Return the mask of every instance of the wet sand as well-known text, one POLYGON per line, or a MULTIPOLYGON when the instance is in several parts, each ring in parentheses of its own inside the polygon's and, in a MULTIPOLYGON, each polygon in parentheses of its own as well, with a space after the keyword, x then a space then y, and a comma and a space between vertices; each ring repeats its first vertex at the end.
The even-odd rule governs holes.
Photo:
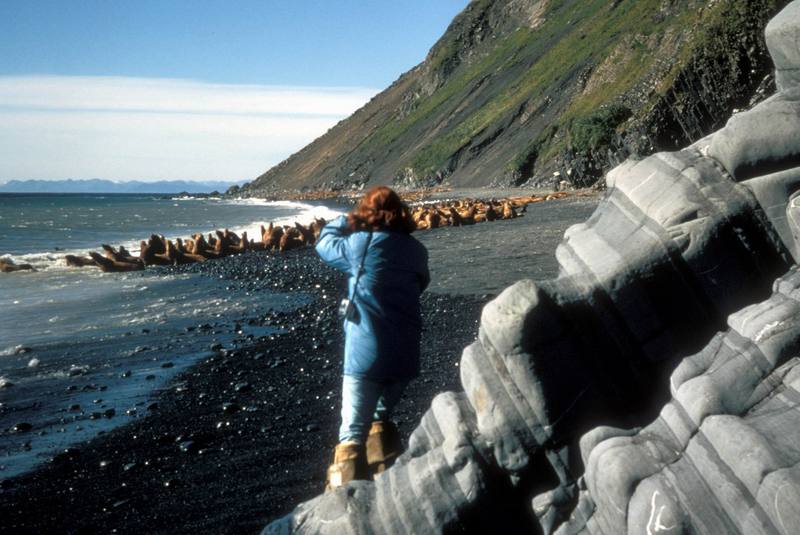
MULTIPOLYGON (((238 291, 308 292, 314 300, 290 313, 277 311, 238 318, 239 343, 209 348, 212 354, 178 375, 149 401, 148 413, 83 445, 66 450, 35 472, 0 482, 0 532, 17 533, 228 533, 258 533, 269 520, 287 513, 299 502, 320 493, 338 427, 342 335, 334 310, 344 288, 344 277, 323 265, 310 249, 279 255, 252 253, 203 264, 164 269, 226 279, 238 291), (284 334, 259 337, 245 334, 247 327, 279 327, 284 334)), ((437 392, 459 389, 458 365, 462 349, 476 337, 480 310, 493 295, 520 278, 547 278, 557 274, 553 251, 568 225, 587 219, 599 198, 572 198, 530 206, 525 218, 458 228, 447 228, 416 234, 430 251, 433 283, 423 297, 424 330, 421 376, 411 384, 395 416, 406 439, 437 392)))

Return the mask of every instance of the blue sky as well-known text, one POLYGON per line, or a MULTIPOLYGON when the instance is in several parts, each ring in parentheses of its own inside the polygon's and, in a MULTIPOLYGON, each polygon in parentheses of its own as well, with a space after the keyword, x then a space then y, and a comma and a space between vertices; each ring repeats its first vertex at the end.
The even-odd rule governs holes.
POLYGON ((149 1, 5 0, 0 3, 0 181, 13 178, 210 179, 251 179, 314 139, 419 62, 453 19, 467 4, 468 0, 379 0, 257 1, 175 0, 149 1))

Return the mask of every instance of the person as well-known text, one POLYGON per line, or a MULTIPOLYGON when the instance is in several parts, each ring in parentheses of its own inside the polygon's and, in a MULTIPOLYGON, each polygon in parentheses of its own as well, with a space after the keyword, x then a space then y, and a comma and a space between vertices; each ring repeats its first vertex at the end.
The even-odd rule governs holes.
POLYGON ((368 479, 389 466, 400 452, 400 441, 396 426, 390 420, 391 412, 409 381, 419 374, 421 326, 420 295, 430 282, 427 249, 410 235, 416 227, 409 209, 394 191, 382 185, 369 190, 349 214, 337 218, 322 229, 316 247, 317 254, 329 265, 348 274, 348 298, 351 304, 344 320, 345 345, 341 424, 333 462, 328 471, 326 490, 331 490, 353 479, 368 479))

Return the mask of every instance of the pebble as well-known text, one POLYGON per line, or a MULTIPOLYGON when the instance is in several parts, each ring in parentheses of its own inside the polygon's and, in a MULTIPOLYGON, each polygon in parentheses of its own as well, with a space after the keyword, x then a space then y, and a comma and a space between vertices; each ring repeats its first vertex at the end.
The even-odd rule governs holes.
POLYGON ((223 412, 230 414, 234 413, 239 412, 242 408, 239 404, 231 402, 227 402, 222 405, 223 412))
POLYGON ((196 443, 192 440, 186 440, 179 443, 178 446, 181 452, 191 454, 197 453, 198 449, 199 449, 196 443))
POLYGON ((245 382, 236 384, 234 388, 235 392, 240 393, 248 392, 252 390, 252 386, 248 383, 245 382))
POLYGON ((73 460, 79 456, 80 452, 77 448, 67 448, 61 452, 57 454, 52 458, 52 462, 64 462, 73 460))

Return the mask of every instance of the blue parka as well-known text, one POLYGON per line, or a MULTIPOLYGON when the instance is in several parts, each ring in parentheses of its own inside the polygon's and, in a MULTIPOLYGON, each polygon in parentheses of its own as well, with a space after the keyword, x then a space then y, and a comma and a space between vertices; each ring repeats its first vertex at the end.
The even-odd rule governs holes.
POLYGON ((375 231, 370 234, 366 231, 350 232, 345 216, 340 216, 322 228, 316 247, 317 254, 329 265, 348 274, 348 296, 353 300, 357 312, 353 320, 344 320, 345 346, 344 374, 379 381, 394 381, 411 379, 419 373, 421 326, 420 295, 430 282, 427 249, 408 233, 392 231, 375 231), (364 256, 364 268, 359 279, 354 298, 353 289, 356 275, 361 265, 364 256))

